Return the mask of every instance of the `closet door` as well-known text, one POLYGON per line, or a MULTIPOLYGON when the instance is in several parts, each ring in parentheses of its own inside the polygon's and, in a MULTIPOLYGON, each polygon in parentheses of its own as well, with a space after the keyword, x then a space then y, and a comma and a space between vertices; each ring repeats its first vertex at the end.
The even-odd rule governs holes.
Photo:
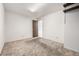
POLYGON ((63 47, 77 51, 79 51, 79 9, 76 9, 65 13, 65 19, 66 23, 65 24, 65 35, 64 33, 65 45, 64 43, 65 46, 63 47))

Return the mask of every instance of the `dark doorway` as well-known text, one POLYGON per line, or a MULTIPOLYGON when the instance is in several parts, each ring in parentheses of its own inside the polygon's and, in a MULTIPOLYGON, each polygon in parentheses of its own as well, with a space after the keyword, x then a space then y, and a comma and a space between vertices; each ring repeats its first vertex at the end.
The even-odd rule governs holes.
POLYGON ((33 37, 38 37, 38 21, 34 20, 32 21, 33 23, 32 22, 33 25, 33 37))

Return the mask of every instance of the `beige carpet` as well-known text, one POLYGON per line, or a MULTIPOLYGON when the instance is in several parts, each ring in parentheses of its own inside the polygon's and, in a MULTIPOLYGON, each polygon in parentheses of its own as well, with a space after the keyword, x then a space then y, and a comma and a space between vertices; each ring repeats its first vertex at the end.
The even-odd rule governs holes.
POLYGON ((54 41, 43 39, 37 38, 39 39, 31 39, 33 40, 29 39, 25 39, 12 42, 8 43, 5 44, 3 50, 2 49, 2 54, 0 55, 5 56, 79 56, 79 53, 78 52, 74 52, 74 51, 63 48, 63 44, 59 43, 58 43, 54 41))

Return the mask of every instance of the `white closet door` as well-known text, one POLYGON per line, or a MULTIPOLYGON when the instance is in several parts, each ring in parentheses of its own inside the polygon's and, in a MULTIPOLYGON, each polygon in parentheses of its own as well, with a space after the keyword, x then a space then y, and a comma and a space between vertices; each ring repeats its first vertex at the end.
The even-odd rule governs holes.
POLYGON ((65 40, 65 44, 64 45, 66 46, 63 46, 69 49, 76 50, 74 51, 79 51, 79 9, 78 9, 76 10, 75 10, 67 12, 65 16, 66 16, 66 20, 65 18, 66 22, 65 27, 65 36, 64 34, 65 38, 64 36, 65 40))

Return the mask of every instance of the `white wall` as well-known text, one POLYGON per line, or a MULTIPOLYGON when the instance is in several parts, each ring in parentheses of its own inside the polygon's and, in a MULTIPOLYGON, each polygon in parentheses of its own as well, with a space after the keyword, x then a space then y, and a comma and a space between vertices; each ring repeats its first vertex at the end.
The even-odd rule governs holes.
POLYGON ((79 51, 79 9, 69 12, 66 13, 66 18, 65 31, 65 45, 64 43, 65 46, 63 47, 77 51, 79 51))
POLYGON ((43 29, 43 20, 38 20, 38 37, 42 37, 43 29))
POLYGON ((32 36, 32 20, 29 18, 16 13, 11 12, 7 11, 6 10, 6 14, 5 27, 6 27, 5 30, 6 42, 14 41, 20 39, 27 38, 31 38, 32 36))
POLYGON ((59 11, 59 12, 52 13, 41 18, 43 21, 43 38, 44 38, 56 41, 62 43, 64 42, 64 15, 63 11, 59 11))
POLYGON ((0 2, 0 54, 3 47, 4 43, 4 8, 2 4, 0 2))

